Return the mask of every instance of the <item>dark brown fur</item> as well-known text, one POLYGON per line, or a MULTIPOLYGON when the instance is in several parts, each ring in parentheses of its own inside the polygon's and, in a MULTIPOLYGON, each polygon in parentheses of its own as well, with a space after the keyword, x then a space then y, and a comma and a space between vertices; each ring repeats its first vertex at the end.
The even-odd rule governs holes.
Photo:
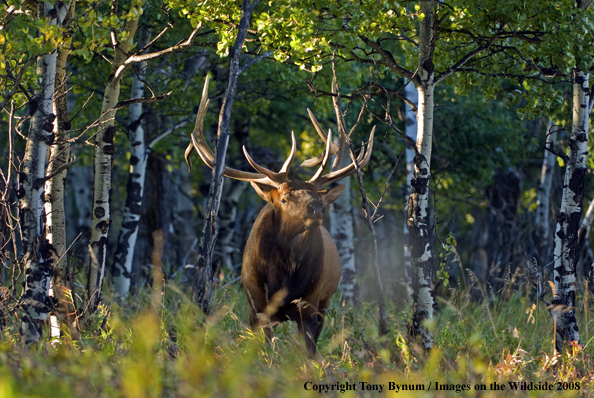
POLYGON ((309 354, 313 356, 318 338, 323 326, 325 313, 331 297, 337 288, 341 273, 341 263, 335 244, 326 229, 321 226, 324 205, 331 203, 341 194, 343 185, 327 191, 318 192, 312 184, 299 182, 289 182, 282 185, 278 189, 257 184, 253 184, 259 195, 268 202, 259 215, 255 222, 247 242, 243 258, 242 281, 250 306, 250 323, 254 330, 263 327, 268 340, 272 335, 271 327, 273 323, 293 320, 297 322, 300 333, 304 336, 309 354))
MULTIPOLYGON (((331 155, 335 155, 334 166, 340 165, 345 139, 340 137, 338 146, 332 144, 332 133, 324 134, 313 114, 308 110, 311 119, 326 147, 323 154, 302 164, 310 166, 321 164, 318 170, 308 182, 289 181, 288 173, 296 152, 296 142, 293 132, 291 153, 279 171, 275 172, 261 166, 250 157, 244 146, 245 157, 257 173, 243 171, 225 167, 222 173, 227 177, 250 182, 256 191, 268 204, 260 213, 252 229, 244 252, 242 272, 242 281, 250 306, 250 322, 253 330, 263 327, 266 335, 270 340, 272 322, 281 322, 289 319, 297 321, 300 333, 304 335, 309 354, 314 355, 318 338, 323 326, 325 311, 332 295, 336 291, 341 275, 341 264, 336 246, 329 234, 321 225, 325 205, 332 203, 342 192, 345 186, 341 185, 325 191, 317 190, 352 174, 369 162, 373 145, 375 127, 371 132, 366 151, 361 151, 359 157, 347 166, 322 175, 331 155)), ((203 125, 209 102, 208 97, 209 80, 207 75, 197 115, 195 128, 191 136, 192 142, 185 151, 186 161, 191 170, 190 156, 194 147, 208 167, 215 168, 215 158, 204 137, 203 125)))

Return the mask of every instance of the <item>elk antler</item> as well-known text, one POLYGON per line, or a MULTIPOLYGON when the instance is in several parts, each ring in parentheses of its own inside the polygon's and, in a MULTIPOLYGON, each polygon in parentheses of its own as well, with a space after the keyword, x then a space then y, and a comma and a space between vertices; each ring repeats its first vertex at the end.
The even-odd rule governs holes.
MULTIPOLYGON (((332 170, 336 170, 341 165, 344 154, 344 147, 347 133, 346 130, 346 126, 338 104, 339 98, 336 80, 334 76, 332 84, 332 93, 336 95, 332 97, 337 119, 338 129, 338 146, 332 143, 331 148, 331 155, 335 156, 332 168, 332 170)), ((307 110, 310 118, 316 130, 324 142, 326 144, 326 138, 317 120, 309 108, 307 110)), ((307 160, 302 163, 301 166, 306 167, 312 167, 318 165, 322 160, 324 153, 323 153, 317 157, 307 160)))
POLYGON ((323 157, 321 166, 319 168, 315 174, 308 182, 313 183, 320 178, 321 175, 326 167, 330 157, 332 141, 332 133, 330 129, 329 128, 327 139, 325 143, 326 143, 326 147, 323 153, 322 152, 323 157))
MULTIPOLYGON (((314 115, 309 108, 307 110, 311 121, 319 135, 326 145, 327 138, 314 115)), ((312 167, 316 166, 321 163, 324 157, 325 153, 325 152, 316 157, 305 161, 300 165, 303 167, 312 167)), ((339 148, 333 143, 331 143, 331 149, 330 154, 335 156, 339 148)))
POLYGON ((352 162, 347 166, 338 170, 331 172, 325 175, 321 175, 328 162, 328 153, 331 152, 330 146, 331 138, 331 130, 329 132, 326 143, 326 150, 324 151, 322 164, 316 173, 309 182, 315 185, 319 189, 324 186, 353 174, 357 169, 365 166, 370 161, 373 145, 375 126, 374 126, 371 131, 366 151, 362 150, 355 162, 352 162))
MULTIPOLYGON (((292 149, 290 155, 283 165, 280 171, 276 173, 257 164, 250 156, 244 146, 244 153, 248 161, 259 173, 247 172, 235 169, 229 167, 225 167, 223 174, 228 177, 239 180, 252 182, 277 187, 288 181, 288 171, 296 151, 296 140, 292 132, 292 149)), ((204 162, 211 168, 215 168, 215 158, 204 137, 203 130, 203 125, 209 102, 208 97, 208 91, 209 79, 207 74, 204 86, 201 100, 197 114, 196 122, 194 130, 191 136, 192 143, 188 146, 185 152, 185 159, 191 171, 191 160, 192 146, 196 151, 204 162)))
POLYGON ((272 171, 260 165, 254 161, 247 151, 244 145, 243 150, 246 158, 252 167, 266 176, 273 181, 279 181, 281 185, 284 182, 288 182, 288 172, 296 151, 296 142, 295 137, 293 132, 291 132, 292 140, 292 147, 291 152, 289 156, 278 173, 272 171))
MULTIPOLYGON (((327 137, 323 133, 312 112, 308 109, 309 114, 316 129, 326 144, 324 152, 316 158, 304 162, 301 166, 313 166, 323 163, 309 182, 315 185, 318 189, 333 182, 348 176, 355 172, 357 168, 364 167, 368 162, 371 156, 375 127, 372 130, 367 146, 367 151, 362 150, 356 161, 345 167, 322 176, 331 156, 336 154, 339 149, 332 141, 332 134, 330 130, 327 137)), ((258 164, 249 154, 244 145, 243 150, 250 165, 260 173, 246 172, 228 167, 224 168, 223 174, 228 177, 239 180, 277 187, 288 181, 288 172, 296 151, 296 140, 292 131, 292 147, 291 152, 279 172, 274 172, 258 164)), ((208 92, 209 79, 207 75, 205 82, 197 115, 195 127, 191 137, 192 142, 185 151, 185 159, 191 171, 191 160, 192 146, 203 160, 210 168, 215 168, 215 158, 204 137, 203 126, 206 113, 209 105, 208 92)))

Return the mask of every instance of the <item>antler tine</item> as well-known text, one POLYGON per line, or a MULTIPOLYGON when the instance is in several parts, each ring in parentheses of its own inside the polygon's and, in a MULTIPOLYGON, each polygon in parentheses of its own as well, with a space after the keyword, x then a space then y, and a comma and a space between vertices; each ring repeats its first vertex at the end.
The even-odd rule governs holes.
POLYGON ((318 165, 322 162, 323 158, 325 155, 324 151, 323 153, 322 153, 316 157, 306 160, 301 163, 301 167, 314 167, 318 165))
POLYGON ((343 168, 330 173, 326 175, 320 177, 317 181, 313 182, 318 188, 318 189, 324 186, 353 174, 357 169, 365 166, 370 160, 373 146, 374 135, 375 129, 375 125, 371 132, 364 158, 363 155, 363 150, 357 158, 357 167, 354 162, 343 168))
MULTIPOLYGON (((205 164, 211 168, 215 168, 215 158, 204 138, 203 126, 205 117, 209 105, 208 92, 209 80, 208 75, 206 77, 201 100, 197 114, 196 122, 194 130, 191 135, 191 143, 185 151, 185 159, 191 171, 191 162, 190 158, 193 146, 205 164)), ((224 170, 224 175, 231 178, 239 180, 258 183, 277 187, 281 184, 264 174, 240 171, 226 166, 224 170)))
MULTIPOLYGON (((327 138, 314 115, 309 108, 307 110, 311 121, 319 135, 322 139, 326 145, 327 138)), ((300 165, 303 167, 312 167, 316 166, 321 163, 325 154, 323 153, 318 156, 314 158, 305 161, 300 165)), ((331 155, 335 155, 338 151, 338 147, 333 143, 331 143, 331 155)))
POLYGON ((345 143, 347 134, 345 121, 339 105, 339 98, 338 85, 337 80, 335 75, 332 82, 332 93, 336 95, 332 97, 332 99, 334 108, 337 120, 338 136, 338 145, 337 149, 335 153, 335 158, 331 170, 335 170, 340 168, 343 160, 345 143))
POLYGON ((315 185, 322 174, 327 165, 330 158, 331 145, 332 141, 332 134, 331 129, 329 129, 326 144, 326 148, 324 152, 324 157, 322 163, 322 164, 315 174, 308 182, 309 182, 315 185))
POLYGON ((192 168, 191 159, 192 148, 194 147, 204 162, 212 168, 214 167, 214 156, 210 150, 204 139, 203 132, 204 119, 208 108, 209 102, 208 95, 209 77, 207 74, 206 77, 199 107, 196 118, 195 128, 191 136, 192 141, 185 150, 185 159, 191 172, 192 168))
POLYGON ((246 158, 252 167, 256 170, 268 177, 270 180, 275 182, 275 186, 279 187, 282 183, 287 182, 287 178, 286 173, 277 173, 270 170, 262 166, 257 163, 253 159, 249 154, 245 146, 243 146, 243 151, 246 158))
POLYGON ((272 181, 279 185, 285 182, 288 182, 288 171, 296 152, 296 142, 295 137, 293 132, 291 133, 292 139, 292 147, 291 152, 283 165, 281 169, 278 173, 272 171, 262 166, 257 163, 253 159, 249 154, 244 145, 243 150, 247 160, 253 168, 265 175, 272 181))
POLYGON ((283 165, 279 173, 280 174, 284 173, 287 174, 289 170, 289 168, 294 158, 296 151, 296 142, 293 130, 291 133, 292 143, 292 147, 291 152, 289 156, 283 165))

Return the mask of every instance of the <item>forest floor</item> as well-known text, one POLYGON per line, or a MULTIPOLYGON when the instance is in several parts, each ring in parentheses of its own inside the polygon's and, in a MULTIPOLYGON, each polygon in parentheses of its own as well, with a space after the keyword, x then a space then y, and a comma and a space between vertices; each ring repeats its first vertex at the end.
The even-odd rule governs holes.
POLYGON ((390 332, 385 336, 378 336, 377 308, 373 302, 351 307, 342 303, 337 292, 328 313, 315 360, 309 359, 292 321, 276 326, 272 344, 265 346, 263 334, 254 334, 249 328, 246 297, 237 284, 218 290, 212 306, 216 311, 205 320, 178 285, 167 283, 164 294, 152 298, 146 290, 121 306, 104 307, 97 318, 95 331, 74 342, 65 337, 53 341, 49 338, 37 349, 23 348, 18 341, 18 322, 13 318, 0 339, 0 398, 46 397, 223 397, 406 396, 410 397, 485 396, 594 396, 594 351, 592 337, 594 313, 588 304, 592 295, 579 296, 577 316, 580 327, 581 345, 570 346, 562 355, 555 357, 553 347, 553 321, 545 305, 531 300, 531 296, 510 291, 494 302, 471 300, 469 292, 454 288, 448 289, 449 299, 438 298, 437 317, 427 326, 434 331, 435 347, 430 353, 425 352, 408 336, 407 325, 410 321, 410 307, 402 303, 388 302, 390 332))

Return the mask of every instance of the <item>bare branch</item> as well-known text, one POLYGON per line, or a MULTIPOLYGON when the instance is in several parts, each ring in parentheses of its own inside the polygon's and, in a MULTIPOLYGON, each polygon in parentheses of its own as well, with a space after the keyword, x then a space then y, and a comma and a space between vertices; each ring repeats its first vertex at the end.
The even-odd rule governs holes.
POLYGON ((379 220, 379 218, 376 219, 376 215, 377 211, 380 207, 387 190, 388 183, 391 179, 400 161, 404 154, 405 154, 406 150, 403 150, 399 156, 398 157, 393 167, 384 184, 384 188, 382 193, 378 201, 378 203, 372 217, 375 221, 379 220))
POLYGON ((172 133, 178 129, 186 125, 190 122, 191 118, 189 116, 187 119, 180 122, 168 129, 164 132, 153 139, 147 146, 147 147, 152 149, 156 143, 168 135, 172 133))
MULTIPOLYGON (((16 77, 7 76, 14 82, 12 90, 6 96, 0 105, 0 109, 4 109, 4 108, 8 102, 16 93, 19 89, 24 90, 21 85, 21 82, 23 75, 28 68, 28 67, 32 65, 34 60, 30 59, 31 60, 26 61, 22 68, 20 70, 16 77)), ((23 92, 27 97, 29 101, 30 99, 27 94, 23 90, 23 92)))
POLYGON ((465 55, 447 70, 439 74, 436 78, 434 84, 437 84, 453 74, 461 67, 478 54, 490 47, 491 47, 500 36, 501 35, 497 34, 492 36, 488 42, 471 51, 465 55))
POLYGON ((130 99, 118 102, 115 107, 111 108, 110 111, 116 110, 138 103, 152 103, 161 101, 166 99, 172 94, 172 90, 171 92, 155 97, 147 97, 130 99))
MULTIPOLYGON (((416 105, 406 97, 399 92, 408 84, 411 84, 409 79, 407 83, 396 90, 391 90, 375 82, 370 82, 367 86, 354 90, 350 95, 340 94, 340 97, 346 99, 350 102, 357 99, 363 99, 376 96, 383 95, 391 97, 396 97, 407 103, 415 113, 417 109, 416 105), (372 93, 369 89, 375 87, 378 89, 372 93), (363 92, 360 95, 359 92, 363 92)), ((316 85, 313 84, 313 79, 306 80, 306 83, 310 89, 314 93, 316 97, 325 96, 334 97, 338 97, 338 94, 319 89, 316 85)))
POLYGON ((544 145, 544 149, 556 156, 559 157, 565 161, 563 162, 569 162, 569 156, 566 155, 562 153, 556 151, 553 146, 553 145, 552 141, 550 146, 548 146, 544 145))
POLYGON ((72 122, 86 106, 87 104, 93 96, 94 94, 94 92, 91 92, 91 93, 85 102, 79 110, 74 115, 69 121, 69 123, 73 123, 72 122))
POLYGON ((406 141, 412 147, 415 152, 415 156, 420 156, 420 154, 416 146, 416 142, 411 138, 409 137, 392 123, 392 121, 386 118, 381 118, 365 105, 366 110, 373 116, 377 119, 385 123, 389 126, 406 141))
POLYGON ((141 55, 140 52, 145 50, 145 48, 139 50, 136 54, 131 56, 120 66, 116 72, 116 78, 122 75, 125 70, 134 64, 138 62, 143 62, 165 55, 177 52, 183 49, 192 45, 193 41, 196 36, 198 32, 202 27, 202 22, 200 22, 196 28, 192 32, 186 40, 166 49, 147 54, 141 55))
POLYGON ((51 179, 62 172, 63 171, 67 169, 73 165, 77 163, 76 159, 60 167, 50 174, 44 177, 43 180, 44 182, 49 180, 51 179))
POLYGON ((240 75, 243 73, 251 66, 262 59, 270 56, 275 52, 271 51, 270 51, 263 54, 253 57, 244 65, 239 68, 238 74, 240 75))
POLYGON ((196 28, 192 32, 186 40, 166 49, 147 54, 141 55, 140 53, 146 49, 154 40, 134 55, 130 57, 125 61, 124 65, 127 65, 152 59, 168 54, 182 50, 182 49, 191 45, 194 39, 202 27, 202 22, 200 22, 196 28))
POLYGON ((9 154, 7 175, 5 179, 5 188, 3 194, 2 200, 6 203, 9 199, 12 186, 12 172, 13 166, 14 144, 14 118, 15 106, 14 101, 11 101, 11 105, 10 109, 9 120, 8 132, 9 136, 8 138, 9 142, 9 154))

